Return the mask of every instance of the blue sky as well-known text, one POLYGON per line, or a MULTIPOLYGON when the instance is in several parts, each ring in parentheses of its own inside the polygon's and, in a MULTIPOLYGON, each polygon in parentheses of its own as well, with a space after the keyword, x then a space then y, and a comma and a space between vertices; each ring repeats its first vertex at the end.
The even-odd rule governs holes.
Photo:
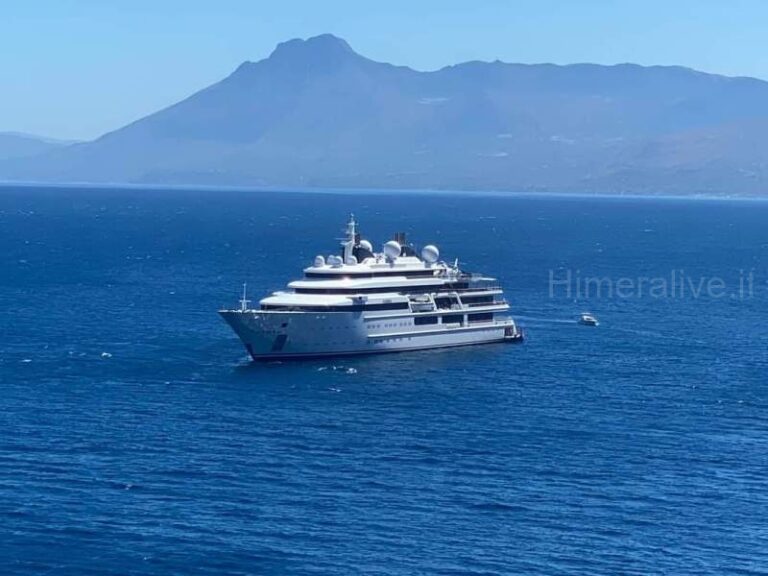
POLYGON ((679 64, 710 72, 768 78, 768 2, 761 0, 559 0, 516 1, 512 0, 314 0, 218 0, 10 0, 0 9, 0 131, 23 131, 61 138, 90 139, 170 104, 227 75, 242 61, 264 59, 279 41, 330 32, 346 39, 355 50, 373 59, 429 70, 466 60, 500 60, 512 62, 679 64))

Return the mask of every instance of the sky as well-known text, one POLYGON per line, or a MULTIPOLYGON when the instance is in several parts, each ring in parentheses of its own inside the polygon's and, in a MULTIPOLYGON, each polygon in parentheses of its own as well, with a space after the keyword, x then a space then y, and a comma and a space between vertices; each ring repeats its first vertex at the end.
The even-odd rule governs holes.
POLYGON ((230 74, 242 61, 266 58, 278 42, 330 32, 345 39, 356 51, 372 59, 429 71, 467 60, 568 64, 577 62, 682 65, 708 72, 768 78, 768 0, 463 0, 30 0, 2 0, 0 4, 0 132, 16 131, 63 139, 92 139, 178 101, 230 74))

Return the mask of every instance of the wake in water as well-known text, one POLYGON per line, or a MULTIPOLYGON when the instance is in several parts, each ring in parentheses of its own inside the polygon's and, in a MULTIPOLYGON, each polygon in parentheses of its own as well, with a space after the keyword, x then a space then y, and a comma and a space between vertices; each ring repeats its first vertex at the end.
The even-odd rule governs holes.
MULTIPOLYGON (((707 343, 703 340, 693 339, 688 335, 682 336, 673 334, 668 332, 664 332, 642 328, 624 327, 612 325, 610 329, 612 333, 616 332, 653 339, 658 342, 666 341, 671 342, 682 342, 703 345, 707 343)), ((577 318, 571 319, 553 318, 530 316, 516 315, 516 318, 529 324, 543 324, 570 325, 579 326, 579 322, 577 318)))
POLYGON ((525 316, 519 315, 515 315, 515 318, 519 320, 523 320, 527 322, 541 323, 556 324, 578 324, 578 320, 574 318, 572 319, 561 319, 541 317, 525 316))
POLYGON ((332 365, 330 366, 322 366, 316 369, 319 372, 329 371, 336 372, 340 372, 348 374, 357 374, 357 369, 352 367, 348 367, 332 365))

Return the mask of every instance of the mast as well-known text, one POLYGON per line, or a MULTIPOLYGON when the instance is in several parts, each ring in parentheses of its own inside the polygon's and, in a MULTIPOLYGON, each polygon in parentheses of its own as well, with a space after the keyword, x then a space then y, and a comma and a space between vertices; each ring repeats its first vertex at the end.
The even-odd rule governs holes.
POLYGON ((356 226, 357 224, 354 218, 354 214, 350 214, 350 219, 347 225, 347 237, 343 243, 342 241, 344 265, 353 255, 353 250, 355 245, 356 231, 356 226))
POLYGON ((246 312, 248 309, 248 305, 251 301, 247 299, 247 284, 243 282, 243 288, 242 297, 240 300, 240 312, 246 312))

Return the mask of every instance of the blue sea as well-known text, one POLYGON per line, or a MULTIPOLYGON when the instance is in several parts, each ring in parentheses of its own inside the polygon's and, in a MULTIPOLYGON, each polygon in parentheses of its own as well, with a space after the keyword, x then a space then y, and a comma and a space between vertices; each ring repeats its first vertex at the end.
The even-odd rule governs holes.
POLYGON ((768 202, 752 201, 385 193, 322 193, 185 190, 3 187, 0 198, 0 575, 231 575, 766 574, 768 566, 768 202), (296 279, 316 254, 334 253, 350 211, 376 247, 402 229, 417 243, 436 243, 446 259, 499 278, 527 337, 525 343, 293 363, 252 363, 216 309, 236 305, 244 281, 255 299, 296 279), (583 310, 598 315, 599 328, 580 326, 574 321, 583 310))

